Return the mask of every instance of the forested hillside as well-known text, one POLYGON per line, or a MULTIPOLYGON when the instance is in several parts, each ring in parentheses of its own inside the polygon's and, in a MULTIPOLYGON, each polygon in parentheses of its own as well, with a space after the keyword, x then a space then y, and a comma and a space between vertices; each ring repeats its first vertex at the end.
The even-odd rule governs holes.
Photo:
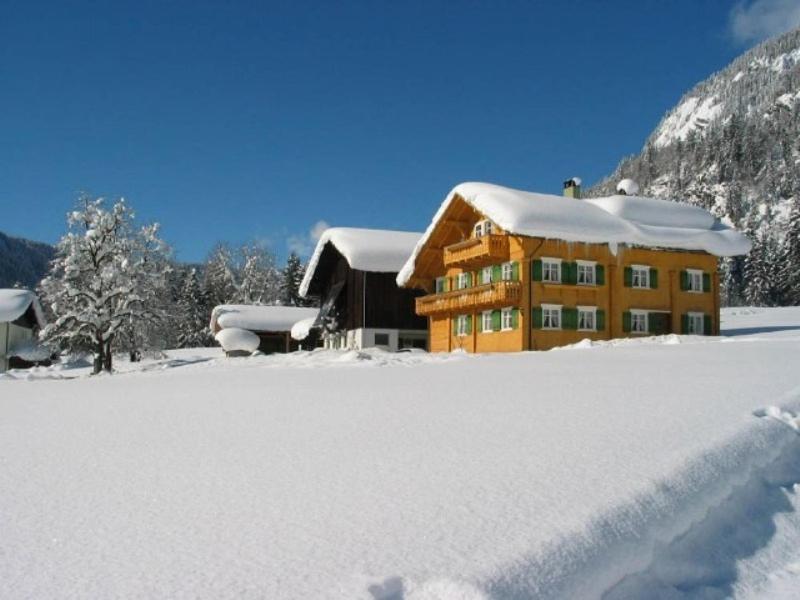
POLYGON ((16 285, 30 289, 34 289, 49 268, 49 262, 54 255, 54 248, 49 245, 20 238, 11 237, 0 232, 0 288, 14 287, 16 285))

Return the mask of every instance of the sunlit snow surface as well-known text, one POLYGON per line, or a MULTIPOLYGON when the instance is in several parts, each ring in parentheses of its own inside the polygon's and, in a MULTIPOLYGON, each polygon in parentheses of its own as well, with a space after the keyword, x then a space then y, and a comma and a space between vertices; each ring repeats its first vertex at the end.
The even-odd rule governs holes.
POLYGON ((800 585, 800 520, 798 514, 800 439, 795 426, 800 408, 800 308, 725 310, 723 338, 671 336, 575 346, 550 352, 488 355, 321 351, 226 360, 219 349, 179 351, 134 365, 119 361, 115 376, 88 377, 88 367, 16 371, 0 377, 0 596, 12 598, 359 598, 372 599, 599 598, 790 598, 800 585))

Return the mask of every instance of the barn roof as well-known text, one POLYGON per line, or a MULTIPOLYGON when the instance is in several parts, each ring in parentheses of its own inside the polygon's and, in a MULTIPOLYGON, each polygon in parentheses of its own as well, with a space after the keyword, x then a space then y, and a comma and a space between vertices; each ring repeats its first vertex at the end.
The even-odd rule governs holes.
POLYGON ((450 191, 399 273, 397 280, 399 285, 405 285, 413 275, 417 257, 452 203, 459 198, 508 233, 577 242, 620 244, 620 243, 674 249, 703 251, 720 256, 746 255, 752 245, 747 237, 721 222, 702 208, 672 201, 635 196, 617 195, 599 198, 583 199, 521 191, 489 183, 462 183, 450 191))
POLYGON ((289 332, 295 323, 304 319, 315 318, 320 309, 312 308, 287 306, 233 305, 219 305, 213 309, 211 317, 210 328, 212 332, 227 328, 237 328, 252 331, 289 332))
POLYGON ((44 315, 41 306, 37 297, 32 291, 21 289, 0 289, 0 322, 13 322, 27 312, 29 308, 33 307, 36 320, 39 327, 44 327, 45 323, 44 315))
POLYGON ((416 232, 336 227, 327 229, 320 238, 307 267, 299 292, 301 296, 306 296, 317 271, 322 255, 326 248, 332 247, 342 255, 352 269, 370 272, 396 273, 400 270, 414 249, 422 234, 416 232))

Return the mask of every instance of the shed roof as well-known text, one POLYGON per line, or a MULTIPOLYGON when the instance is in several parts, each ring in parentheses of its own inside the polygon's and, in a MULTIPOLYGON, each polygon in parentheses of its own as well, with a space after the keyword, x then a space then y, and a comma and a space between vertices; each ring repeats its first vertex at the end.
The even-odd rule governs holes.
POLYGON ((319 310, 318 308, 286 306, 236 305, 219 305, 212 310, 210 326, 212 332, 227 328, 236 328, 254 331, 289 332, 294 324, 304 319, 315 318, 319 310))
POLYGON ((44 315, 38 299, 35 293, 31 291, 23 289, 0 289, 0 322, 12 322, 24 315, 27 310, 32 307, 39 327, 44 327, 45 323, 44 315))

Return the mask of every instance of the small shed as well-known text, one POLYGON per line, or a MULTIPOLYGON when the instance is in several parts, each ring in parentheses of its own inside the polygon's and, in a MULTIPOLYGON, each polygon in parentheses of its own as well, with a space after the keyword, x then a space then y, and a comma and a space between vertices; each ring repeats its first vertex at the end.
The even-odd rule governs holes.
MULTIPOLYGON (((277 353, 285 353, 300 349, 301 343, 291 338, 291 331, 293 326, 300 321, 316 318, 319 308, 313 308, 285 306, 239 305, 219 305, 212 310, 210 326, 211 332, 216 336, 222 329, 238 329, 248 331, 258 336, 259 340, 258 350, 266 354, 277 353)), ((304 342, 303 347, 308 343, 304 342)))
POLYGON ((45 321, 39 301, 36 295, 31 291, 23 289, 0 289, 0 373, 10 368, 23 368, 31 366, 37 362, 45 361, 48 357, 37 348, 36 337, 38 330, 45 326, 45 321))

